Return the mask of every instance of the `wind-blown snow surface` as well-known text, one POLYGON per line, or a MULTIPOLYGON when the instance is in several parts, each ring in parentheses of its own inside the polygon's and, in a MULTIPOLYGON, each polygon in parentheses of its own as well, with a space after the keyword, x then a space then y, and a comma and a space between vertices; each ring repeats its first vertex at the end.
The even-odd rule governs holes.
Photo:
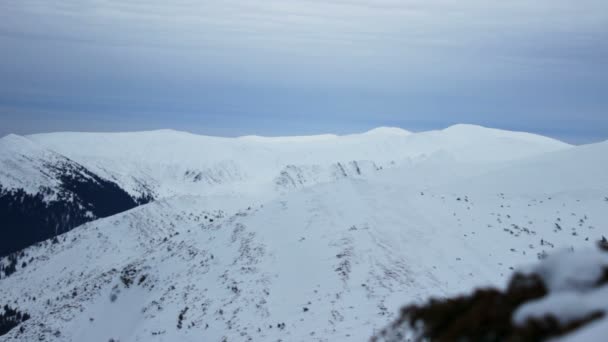
POLYGON ((24 250, 17 272, 0 281, 0 299, 33 317, 0 340, 95 341, 234 341, 362 341, 392 320, 402 304, 463 292, 479 285, 501 285, 515 267, 536 260, 539 254, 561 247, 576 249, 594 244, 605 233, 608 220, 607 143, 576 147, 533 135, 460 125, 441 131, 414 133, 382 128, 362 135, 283 138, 244 137, 233 139, 203 137, 171 131, 115 134, 61 133, 27 137, 113 180, 134 195, 146 188, 161 199, 120 214, 88 223, 60 236, 58 243, 47 242, 24 250))

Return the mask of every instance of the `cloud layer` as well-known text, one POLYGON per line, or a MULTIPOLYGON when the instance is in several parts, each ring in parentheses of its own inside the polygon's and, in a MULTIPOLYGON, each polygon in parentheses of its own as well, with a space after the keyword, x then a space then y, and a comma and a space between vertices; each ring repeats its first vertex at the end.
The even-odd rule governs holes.
POLYGON ((214 134, 281 134, 358 130, 388 123, 418 130, 458 122, 470 122, 558 135, 574 135, 583 140, 608 138, 608 4, 603 0, 482 1, 478 0, 394 1, 331 0, 207 1, 66 0, 50 1, 25 0, 0 2, 0 119, 7 119, 0 133, 54 130, 111 130, 171 127, 214 134))

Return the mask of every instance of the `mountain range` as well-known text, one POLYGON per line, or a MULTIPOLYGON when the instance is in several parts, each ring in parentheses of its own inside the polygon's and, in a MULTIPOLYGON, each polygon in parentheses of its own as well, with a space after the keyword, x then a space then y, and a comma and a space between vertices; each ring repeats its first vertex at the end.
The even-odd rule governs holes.
POLYGON ((362 134, 289 137, 210 137, 169 130, 122 133, 54 133, 23 136, 11 135, 0 138, 0 290, 1 306, 15 317, 0 341, 365 341, 395 318, 403 304, 463 293, 476 286, 502 286, 513 271, 559 249, 579 249, 591 246, 606 233, 608 203, 608 142, 576 146, 538 135, 459 124, 443 130, 413 133, 397 128, 378 128, 362 134))

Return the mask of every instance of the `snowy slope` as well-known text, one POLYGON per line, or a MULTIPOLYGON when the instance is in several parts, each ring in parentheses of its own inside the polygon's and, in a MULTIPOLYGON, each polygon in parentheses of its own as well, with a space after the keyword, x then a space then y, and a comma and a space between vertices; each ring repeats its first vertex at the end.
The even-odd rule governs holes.
POLYGON ((0 234, 0 257, 21 249, 32 244, 52 237, 90 220, 115 214, 131 208, 137 204, 135 200, 113 183, 94 174, 81 165, 57 153, 43 147, 23 137, 10 135, 0 139, 0 220, 2 227, 0 234))
POLYGON ((132 196, 150 195, 160 200, 105 219, 100 219, 0 261, 0 296, 6 304, 32 316, 0 340, 99 341, 191 341, 254 340, 323 341, 364 340, 392 320, 403 303, 462 292, 481 284, 500 286, 512 270, 561 247, 578 249, 590 245, 605 233, 603 226, 608 219, 607 143, 576 147, 539 136, 459 124, 441 131, 414 133, 388 128, 347 136, 213 138, 172 131, 100 134, 86 133, 57 133, 26 137, 10 136, 0 139, 1 184, 36 193, 40 187, 63 184, 41 166, 55 160, 70 163, 94 180, 112 179, 132 196), (17 271, 9 275, 2 273, 11 264, 17 271))
MULTIPOLYGON (((460 162, 504 162, 570 148, 571 146, 558 141, 532 134, 504 131, 469 125, 456 125, 441 131, 412 133, 396 128, 379 128, 365 133, 341 136, 325 135, 302 137, 263 137, 251 136, 236 138, 224 138, 203 136, 169 130, 129 133, 59 133, 32 135, 28 138, 52 149, 86 166, 101 176, 116 182, 133 196, 150 195, 156 198, 164 198, 176 195, 196 195, 214 193, 269 193, 271 197, 275 189, 276 179, 286 167, 293 165, 309 168, 330 168, 338 163, 369 162, 384 168, 413 160, 421 160, 442 152, 460 162)), ((311 179, 305 181, 310 184, 315 184, 311 179)), ((322 180, 327 176, 316 175, 322 180)))
MULTIPOLYGON (((580 146, 574 149, 569 149, 541 155, 534 158, 530 158, 514 161, 489 174, 478 177, 474 180, 480 188, 490 189, 494 187, 496 180, 500 180, 500 185, 512 192, 525 193, 555 193, 573 191, 588 193, 593 192, 605 193, 608 189, 608 173, 606 172, 608 165, 608 142, 592 144, 580 146)), ((460 184, 461 189, 467 184, 460 184)))
MULTIPOLYGON (((538 150, 519 148, 518 135, 494 138, 496 149, 505 138, 504 150, 514 144, 516 152, 506 153, 503 160, 482 161, 485 147, 475 148, 465 137, 449 138, 455 132, 440 132, 421 133, 417 141, 467 140, 459 146, 456 141, 428 151, 425 157, 412 153, 399 154, 403 161, 389 170, 372 172, 374 164, 368 164, 369 175, 358 177, 354 165, 346 169, 354 176, 336 177, 334 156, 301 158, 300 166, 281 168, 267 174, 274 188, 284 171, 297 186, 261 201, 259 197, 235 194, 179 196, 154 202, 114 216, 89 223, 61 236, 59 241, 25 249, 15 273, 0 281, 0 296, 12 306, 32 316, 0 340, 95 341, 220 341, 224 340, 285 341, 363 341, 391 321, 403 303, 425 300, 429 295, 448 296, 484 284, 501 286, 512 270, 560 247, 577 249, 591 245, 605 233, 608 210, 605 175, 608 144, 571 147, 525 134, 520 145, 531 143, 538 150), (560 179, 559 166, 576 165, 560 179), (309 184, 297 179, 314 179, 309 184), (456 171, 452 178, 446 170, 456 171), (433 170, 438 177, 428 177, 433 170)), ((269 154, 279 156, 287 141, 274 147, 266 138, 250 137, 234 140, 263 140, 269 154)), ((311 138, 306 144, 316 144, 326 140, 362 140, 361 136, 311 138)), ((351 153, 346 160, 375 160, 371 155, 351 153)), ((397 139, 410 139, 418 134, 399 134, 397 139)), ((455 127, 471 133, 480 129, 475 127, 455 127)), ((275 166, 291 160, 277 157, 275 166)))
POLYGON ((27 226, 18 243, 12 243, 15 239, 4 239, 6 246, 0 248, 0 255, 20 249, 34 242, 54 236, 88 220, 113 214, 152 200, 184 195, 211 196, 226 198, 247 198, 258 204, 271 200, 279 194, 345 178, 365 179, 399 166, 413 167, 413 175, 426 175, 423 182, 409 174, 406 178, 419 184, 439 184, 502 167, 504 163, 553 151, 569 150, 571 146, 551 139, 531 134, 498 130, 469 125, 456 125, 441 131, 413 133, 397 128, 378 128, 365 133, 341 136, 331 135, 292 137, 257 137, 223 138, 202 136, 169 130, 129 133, 53 133, 23 137, 12 135, 0 139, 0 185, 1 189, 0 208, 5 224, 10 227, 27 226), (444 176, 436 177, 437 170, 443 170, 444 176), (425 168, 431 172, 419 172, 425 168))
POLYGON ((53 174, 48 165, 67 164, 71 163, 68 159, 56 153, 42 147, 38 145, 26 138, 11 134, 0 139, 0 179, 2 188, 6 190, 21 189, 30 194, 35 194, 39 192, 44 188, 48 188, 49 193, 47 199, 50 200, 56 198, 55 189, 60 183, 55 174, 53 174))

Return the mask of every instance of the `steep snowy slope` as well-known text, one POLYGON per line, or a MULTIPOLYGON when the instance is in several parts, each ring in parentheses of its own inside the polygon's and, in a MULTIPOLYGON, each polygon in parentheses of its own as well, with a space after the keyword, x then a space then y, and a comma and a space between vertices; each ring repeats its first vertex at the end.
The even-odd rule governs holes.
MULTIPOLYGON (((379 128, 366 133, 342 136, 326 135, 303 137, 280 137, 270 138, 251 136, 236 138, 223 138, 202 136, 169 130, 131 133, 58 133, 34 135, 29 138, 62 154, 86 166, 98 174, 116 182, 133 196, 150 195, 157 199, 175 195, 244 192, 259 194, 274 190, 277 179, 287 166, 294 165, 306 169, 329 168, 338 163, 363 162, 373 162, 379 168, 385 168, 405 161, 420 160, 437 153, 444 153, 461 162, 479 162, 483 163, 509 161, 553 151, 567 149, 571 146, 555 140, 531 134, 505 131, 469 125, 456 125, 442 131, 423 132, 414 134, 397 128, 379 128)), ((310 175, 322 179, 328 178, 323 175, 310 175)), ((307 179, 304 183, 315 184, 313 180, 307 179)))
MULTIPOLYGON (((425 178, 414 174, 416 167, 399 168, 362 178, 344 177, 316 185, 301 187, 260 205, 246 198, 185 196, 158 201, 118 215, 89 223, 61 236, 58 242, 25 249, 15 273, 0 281, 0 296, 10 306, 32 316, 0 340, 95 341, 220 341, 224 340, 363 341, 391 321, 402 303, 425 300, 429 295, 442 296, 468 291, 471 287, 484 284, 501 286, 514 268, 533 261, 558 248, 578 248, 590 246, 606 232, 604 227, 608 219, 605 180, 607 145, 597 143, 520 162, 515 170, 491 171, 463 182, 461 176, 451 183, 411 184, 406 178, 425 178), (575 164, 582 170, 558 181, 559 169, 554 166, 575 164), (535 175, 541 171, 549 177, 542 178, 535 175), (546 186, 526 186, 546 182, 546 186)), ((432 162, 449 169, 455 158, 433 158, 432 162)))
POLYGON ((135 206, 136 202, 115 184, 99 177, 80 165, 56 153, 42 147, 23 137, 12 135, 0 139, 0 219, 2 227, 0 234, 0 257, 19 250, 36 242, 45 240, 90 220, 115 214, 129 209, 135 206))

